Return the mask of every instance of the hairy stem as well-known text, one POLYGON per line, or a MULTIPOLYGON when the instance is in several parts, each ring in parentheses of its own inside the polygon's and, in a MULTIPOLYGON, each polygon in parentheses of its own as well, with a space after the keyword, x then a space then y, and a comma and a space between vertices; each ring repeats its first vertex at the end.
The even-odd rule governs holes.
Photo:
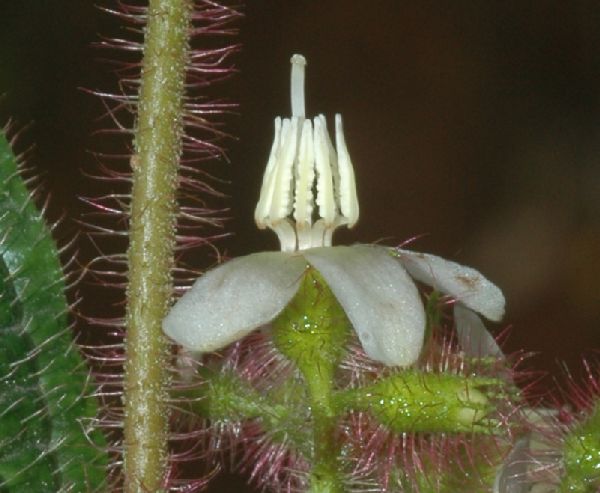
POLYGON ((188 53, 192 5, 190 0, 150 0, 148 10, 148 22, 145 35, 142 74, 135 138, 135 153, 132 159, 133 179, 128 260, 129 277, 127 320, 125 390, 124 456, 125 492, 130 493, 159 491, 164 484, 168 455, 167 446, 168 430, 167 385, 168 381, 169 350, 161 330, 161 323, 167 311, 172 293, 171 271, 174 261, 177 170, 182 147, 183 124, 182 117, 185 71, 188 53))
POLYGON ((340 468, 340 445, 336 437, 336 416, 332 401, 334 386, 334 376, 344 351, 350 331, 350 323, 325 281, 316 270, 308 268, 297 294, 286 308, 273 323, 273 339, 276 347, 297 365, 305 380, 313 424, 312 470, 310 474, 309 493, 339 493, 343 491, 340 468))

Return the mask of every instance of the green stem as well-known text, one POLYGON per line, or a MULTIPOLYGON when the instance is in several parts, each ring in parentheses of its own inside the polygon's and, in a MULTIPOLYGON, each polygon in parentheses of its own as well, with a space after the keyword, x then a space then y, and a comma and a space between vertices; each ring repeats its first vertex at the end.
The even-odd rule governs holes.
POLYGON ((177 402, 179 406, 187 408, 190 412, 213 421, 224 420, 240 422, 244 420, 259 419, 267 429, 274 430, 282 422, 287 419, 289 411, 283 404, 274 402, 267 397, 261 395, 247 383, 234 374, 226 371, 221 373, 208 370, 205 368, 200 371, 206 382, 202 385, 176 390, 170 396, 177 402))
POLYGON ((313 362, 319 370, 302 365, 300 367, 307 384, 313 421, 313 469, 311 473, 311 480, 310 493, 330 493, 342 491, 339 479, 339 445, 336 439, 336 416, 332 405, 333 383, 335 369, 330 361, 320 361, 315 357, 313 362))
POLYGON ((190 24, 192 5, 191 0, 150 0, 144 46, 144 53, 135 140, 135 154, 132 159, 133 182, 128 260, 129 276, 127 322, 125 388, 124 457, 125 489, 127 493, 157 491, 163 486, 167 465, 168 412, 167 401, 169 350, 161 329, 161 323, 167 311, 172 293, 171 272, 174 262, 177 169, 181 153, 183 129, 182 114, 186 63, 188 59, 190 24))
POLYGON ((314 466, 311 472, 310 486, 309 493, 343 493, 343 488, 340 480, 339 461, 340 447, 335 437, 336 425, 336 418, 323 413, 324 409, 319 409, 318 405, 313 407, 314 432, 314 457, 313 455, 314 466))
POLYGON ((297 294, 284 311, 273 323, 273 336, 276 347, 286 356, 295 363, 302 374, 306 383, 313 424, 313 447, 312 460, 313 468, 311 472, 309 492, 314 493, 339 493, 343 492, 340 467, 340 445, 336 437, 336 413, 332 402, 335 372, 346 346, 351 326, 345 314, 324 280, 316 270, 308 269, 297 294))

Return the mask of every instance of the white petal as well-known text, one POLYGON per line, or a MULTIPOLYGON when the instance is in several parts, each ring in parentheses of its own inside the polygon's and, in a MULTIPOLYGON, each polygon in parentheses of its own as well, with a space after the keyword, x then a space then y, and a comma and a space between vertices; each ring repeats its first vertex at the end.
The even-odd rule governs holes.
POLYGON ((464 305, 494 321, 500 320, 504 313, 505 300, 501 290, 476 270, 444 259, 433 255, 414 252, 398 249, 397 254, 399 259, 412 277, 433 287, 444 294, 448 294, 464 305))
POLYGON ((231 260, 208 272, 197 280, 190 290, 175 304, 163 322, 163 330, 166 334, 188 350, 203 352, 214 351, 241 338, 253 330, 275 318, 287 304, 297 291, 306 263, 304 257, 287 255, 280 252, 263 252, 231 260))
POLYGON ((335 247, 310 249, 303 252, 304 256, 323 276, 347 315, 356 331, 365 351, 371 358, 391 366, 406 366, 412 364, 418 357, 423 344, 425 321, 424 309, 418 292, 414 284, 402 267, 391 257, 386 249, 380 247, 364 245, 350 247, 335 247))
POLYGON ((526 493, 530 491, 531 484, 527 479, 527 471, 528 465, 532 462, 529 452, 529 440, 526 438, 521 438, 515 445, 508 455, 497 473, 493 490, 494 493, 526 493))
POLYGON ((467 354, 476 357, 484 357, 489 356, 503 358, 504 356, 496 341, 488 331, 479 316, 471 310, 463 306, 459 303, 455 303, 454 308, 454 319, 456 327, 458 340, 459 344, 467 354))

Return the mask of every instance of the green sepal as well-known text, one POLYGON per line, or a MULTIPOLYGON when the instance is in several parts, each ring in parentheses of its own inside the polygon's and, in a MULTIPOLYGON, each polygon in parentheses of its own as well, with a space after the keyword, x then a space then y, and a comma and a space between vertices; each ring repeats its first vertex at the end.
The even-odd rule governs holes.
POLYGON ((309 493, 341 493, 343 489, 340 473, 340 447, 336 435, 337 417, 331 401, 337 369, 345 352, 351 333, 351 325, 345 313, 320 273, 309 265, 304 275, 298 291, 285 309, 272 323, 273 339, 275 347, 295 364, 304 379, 307 391, 307 403, 312 420, 312 449, 308 457, 314 466, 310 474, 309 485, 309 493))
POLYGON ((199 372, 202 382, 189 388, 173 392, 172 396, 177 400, 181 399, 196 415, 215 421, 223 420, 238 421, 269 417, 275 422, 279 421, 288 411, 284 406, 272 402, 266 397, 261 395, 247 383, 231 372, 217 372, 203 367, 199 372))
POLYGON ((598 401, 588 418, 571 429, 565 438, 563 449, 564 474, 560 486, 560 493, 596 493, 600 487, 600 401, 598 401))
POLYGON ((351 325, 345 313, 320 273, 312 267, 308 267, 297 293, 280 315, 272 322, 273 340, 275 347, 296 365, 305 379, 313 406, 313 413, 323 413, 329 417, 333 416, 330 404, 330 396, 337 367, 345 352, 350 333, 351 325))
POLYGON ((427 373, 411 370, 407 370, 378 380, 376 383, 357 388, 334 393, 334 404, 338 410, 367 411, 382 424, 396 432, 473 432, 489 434, 494 433, 495 422, 489 418, 494 410, 494 405, 485 389, 498 387, 500 383, 498 379, 477 377, 465 377, 460 375, 427 373))
POLYGON ((240 423, 251 420, 258 421, 265 432, 269 432, 270 440, 284 442, 291 442, 296 450, 308 453, 307 445, 311 438, 306 425, 309 419, 308 413, 297 412, 301 409, 305 408, 306 396, 303 386, 292 379, 286 381, 284 385, 276 387, 263 394, 256 391, 250 384, 231 372, 220 372, 204 367, 198 371, 198 382, 172 392, 172 397, 177 407, 186 409, 198 417, 205 418, 213 422, 227 422, 240 423))
POLYGON ((312 267, 308 267, 305 273, 298 291, 285 309, 272 323, 273 331, 273 340, 276 348, 297 365, 304 375, 312 374, 324 370, 329 374, 337 365, 344 354, 350 333, 351 325, 347 318, 345 313, 320 273, 312 267))

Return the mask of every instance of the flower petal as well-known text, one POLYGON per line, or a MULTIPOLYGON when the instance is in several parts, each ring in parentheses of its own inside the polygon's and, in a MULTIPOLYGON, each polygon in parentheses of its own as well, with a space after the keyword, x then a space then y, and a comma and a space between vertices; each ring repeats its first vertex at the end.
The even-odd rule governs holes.
POLYGON ((530 492, 531 483, 527 479, 527 471, 528 465, 532 462, 529 451, 529 442, 528 438, 521 438, 516 443, 508 455, 497 473, 493 489, 493 493, 525 493, 530 492))
POLYGON ((241 338, 253 330, 271 321, 287 304, 297 291, 306 263, 302 256, 294 256, 277 252, 262 252, 231 260, 208 272, 197 280, 190 290, 175 304, 163 322, 163 331, 182 346, 192 351, 207 352, 219 349, 241 338))
POLYGON ((479 316, 471 310, 463 306, 459 303, 454 303, 454 319, 456 327, 458 340, 459 344, 468 355, 476 357, 483 357, 490 356, 504 359, 503 353, 493 337, 488 331, 479 316))
POLYGON ((351 247, 335 247, 315 248, 304 251, 304 256, 323 276, 350 320, 368 356, 387 365, 407 366, 413 363, 418 357, 423 344, 425 321, 424 308, 416 287, 403 268, 391 257, 386 249, 376 246, 359 245, 351 247))
POLYGON ((444 259, 433 255, 397 249, 397 256, 412 277, 433 287, 437 290, 451 296, 464 305, 494 321, 499 321, 504 313, 505 300, 501 290, 476 270, 444 259))

